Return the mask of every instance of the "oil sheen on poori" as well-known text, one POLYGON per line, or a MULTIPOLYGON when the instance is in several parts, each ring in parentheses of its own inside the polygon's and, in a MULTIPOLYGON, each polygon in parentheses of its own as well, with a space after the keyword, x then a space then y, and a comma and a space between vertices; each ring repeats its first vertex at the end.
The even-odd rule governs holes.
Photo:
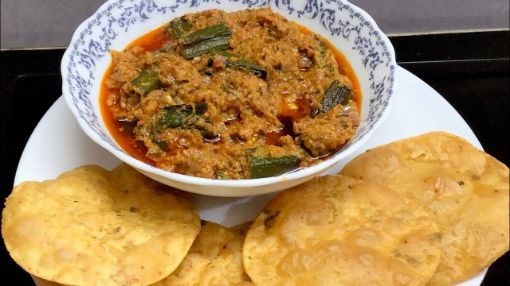
POLYGON ((359 122, 359 101, 361 96, 357 80, 346 59, 324 39, 268 9, 255 9, 228 13, 218 10, 210 10, 182 16, 138 39, 122 52, 112 51, 112 64, 103 81, 101 100, 105 120, 116 141, 133 156, 167 171, 200 177, 218 179, 240 179, 270 177, 318 163, 345 145, 354 135, 359 122))

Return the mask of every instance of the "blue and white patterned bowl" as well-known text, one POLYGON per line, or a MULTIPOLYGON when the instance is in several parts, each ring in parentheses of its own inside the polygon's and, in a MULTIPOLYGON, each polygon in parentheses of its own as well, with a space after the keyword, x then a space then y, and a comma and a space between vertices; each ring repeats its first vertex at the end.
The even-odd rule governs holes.
POLYGON ((157 181, 191 192, 215 196, 246 196, 273 192, 296 185, 317 176, 351 154, 369 138, 387 116, 396 86, 396 64, 394 50, 390 42, 367 13, 346 1, 321 0, 130 0, 109 0, 77 28, 70 44, 63 57, 61 68, 63 83, 63 94, 67 104, 86 134, 94 141, 120 159, 157 181), (270 6, 276 12, 307 27, 325 37, 343 53, 351 64, 359 80, 363 94, 362 105, 362 119, 358 132, 351 142, 329 159, 319 164, 280 176, 259 179, 241 180, 217 180, 200 178, 168 172, 144 163, 132 157, 120 148, 108 133, 100 113, 99 102, 99 93, 102 78, 111 61, 110 50, 121 50, 138 37, 178 16, 188 13, 214 8, 231 11, 270 6))

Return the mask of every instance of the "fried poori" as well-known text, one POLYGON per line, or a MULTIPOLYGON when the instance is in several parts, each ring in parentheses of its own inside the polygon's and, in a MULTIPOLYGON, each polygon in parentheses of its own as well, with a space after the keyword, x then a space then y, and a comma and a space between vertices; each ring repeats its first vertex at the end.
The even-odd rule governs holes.
POLYGON ((244 270, 242 263, 242 247, 245 235, 243 229, 246 227, 227 228, 215 223, 209 222, 205 222, 199 234, 185 258, 176 271, 166 278, 153 286, 223 286, 240 285, 249 279, 244 270))
POLYGON ((436 245, 438 238, 438 228, 428 214, 419 206, 403 198, 398 194, 385 187, 344 176, 324 176, 280 193, 269 203, 255 221, 247 234, 243 250, 243 260, 246 271, 254 283, 260 285, 425 285, 437 268, 440 256, 440 250, 436 245))
POLYGON ((351 161, 341 173, 360 179, 373 181, 387 186, 398 193, 415 201, 426 208, 427 212, 433 217, 440 229, 440 246, 442 253, 439 267, 428 285, 451 285, 467 279, 480 272, 503 254, 509 249, 509 169, 495 158, 477 149, 464 139, 444 132, 433 132, 398 141, 370 150, 351 161))
POLYGON ((6 201, 2 216, 2 233, 7 249, 14 260, 28 272, 43 279, 70 285, 145 285, 161 280, 175 270, 183 259, 200 229, 200 220, 190 201, 182 194, 147 178, 127 165, 122 165, 109 172, 97 166, 84 166, 62 174, 56 179, 43 182, 25 182, 16 186, 6 201))

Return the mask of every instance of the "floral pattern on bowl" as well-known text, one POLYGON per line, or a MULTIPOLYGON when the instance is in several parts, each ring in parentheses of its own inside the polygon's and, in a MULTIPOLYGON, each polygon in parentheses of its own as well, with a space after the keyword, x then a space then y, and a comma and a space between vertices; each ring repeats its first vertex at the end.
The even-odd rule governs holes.
POLYGON ((124 161, 157 180, 167 184, 187 190, 205 194, 235 196, 265 193, 291 186, 317 175, 332 166, 360 146, 387 116, 396 85, 396 65, 393 47, 368 14, 346 1, 321 0, 136 0, 109 0, 95 14, 83 22, 77 29, 63 58, 61 68, 63 83, 63 95, 70 109, 87 135, 102 146, 124 161), (221 9, 228 11, 271 6, 276 12, 309 28, 325 37, 342 51, 351 64, 360 82, 363 96, 362 105, 361 124, 355 137, 329 160, 308 168, 277 177, 252 180, 222 181, 198 178, 166 172, 136 160, 120 149, 108 133, 101 118, 98 99, 101 80, 111 60, 109 49, 120 50, 139 36, 181 15, 208 9, 221 9), (244 192, 219 193, 212 190, 223 186, 237 190, 263 185, 260 191, 250 193, 244 192), (242 181, 258 181, 260 184, 247 184, 243 185, 242 181))

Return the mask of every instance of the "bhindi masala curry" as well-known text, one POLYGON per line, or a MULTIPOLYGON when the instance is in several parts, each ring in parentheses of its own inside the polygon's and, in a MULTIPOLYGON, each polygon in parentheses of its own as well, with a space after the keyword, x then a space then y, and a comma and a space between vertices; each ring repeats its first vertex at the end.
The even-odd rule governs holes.
POLYGON ((358 82, 349 64, 341 54, 324 39, 266 8, 227 13, 220 10, 209 10, 182 16, 136 40, 123 51, 112 51, 112 63, 103 80, 100 100, 106 123, 117 142, 133 156, 164 170, 198 177, 218 179, 245 179, 275 176, 320 162, 346 144, 354 135, 359 124, 359 103, 361 96, 358 82))

